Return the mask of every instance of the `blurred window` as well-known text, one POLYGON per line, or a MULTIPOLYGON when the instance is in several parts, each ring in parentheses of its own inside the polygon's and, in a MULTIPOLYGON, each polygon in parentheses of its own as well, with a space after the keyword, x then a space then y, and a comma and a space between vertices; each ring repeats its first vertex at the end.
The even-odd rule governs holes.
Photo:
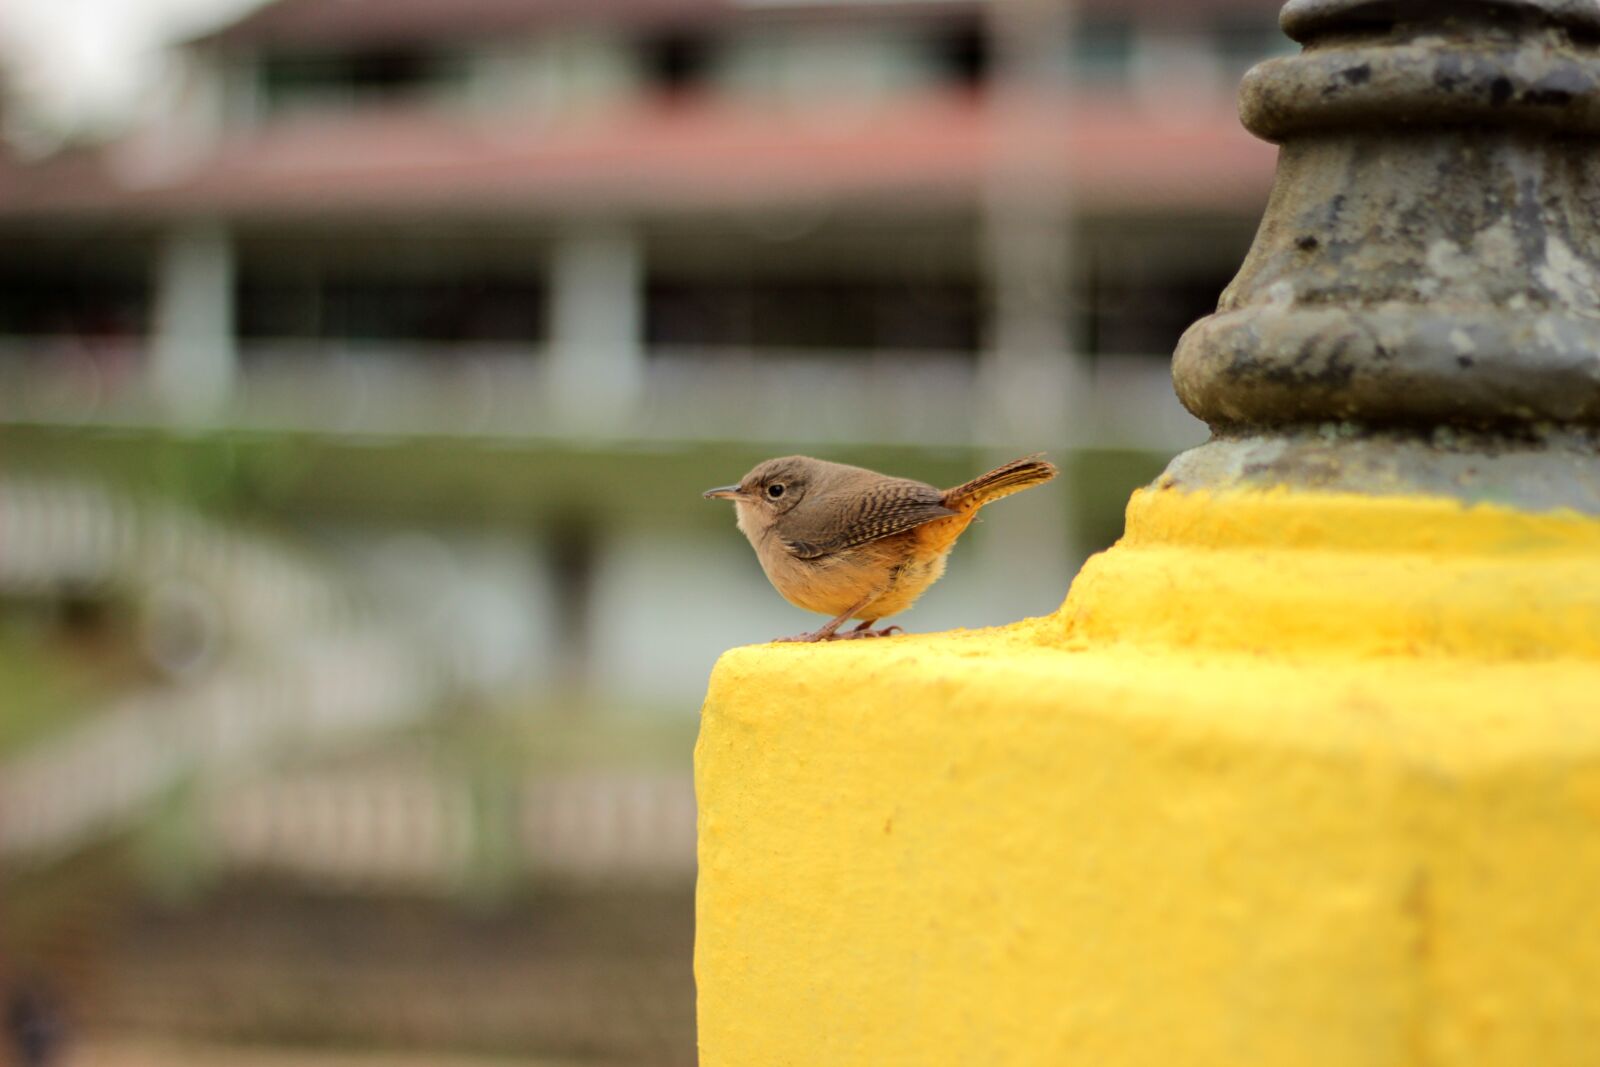
POLYGON ((469 97, 474 104, 486 110, 511 110, 548 115, 568 114, 623 99, 636 92, 642 76, 641 58, 625 38, 604 32, 578 29, 487 43, 472 53, 469 97))
POLYGON ((867 350, 976 351, 979 332, 978 294, 975 286, 948 282, 744 281, 730 282, 658 282, 648 286, 646 319, 647 341, 651 346, 836 349, 845 352, 867 350))
POLYGON ((719 59, 715 76, 719 83, 736 93, 791 104, 808 104, 819 100, 846 99, 853 102, 950 81, 963 63, 973 67, 982 62, 978 49, 956 37, 938 37, 900 27, 858 27, 819 25, 800 27, 760 27, 739 35, 719 59))
POLYGON ((1068 57, 1069 75, 1074 82, 1092 85, 1122 85, 1131 78, 1137 36, 1136 27, 1130 19, 1111 16, 1091 15, 1078 22, 1073 28, 1068 57))
POLYGON ((378 103, 440 96, 465 86, 470 71, 465 57, 454 53, 414 49, 391 49, 349 52, 282 52, 265 55, 258 64, 259 96, 267 112, 378 103))
POLYGON ((1269 57, 1293 53, 1296 47, 1280 30, 1275 17, 1269 13, 1256 17, 1234 16, 1221 18, 1212 26, 1212 38, 1215 49, 1230 84, 1236 82, 1251 66, 1269 57))
POLYGON ((538 344, 545 339, 545 297, 543 285, 537 281, 472 276, 432 279, 357 277, 348 276, 295 278, 264 276, 246 270, 241 278, 238 306, 239 332, 247 340, 281 338, 408 342, 412 341, 458 343, 490 342, 538 344))
POLYGON ((657 35, 646 40, 643 46, 645 76, 648 83, 659 91, 674 94, 698 89, 707 81, 715 51, 711 40, 704 35, 687 32, 672 32, 657 35))
POLYGON ((977 87, 987 82, 991 74, 992 56, 990 41, 980 21, 955 25, 939 33, 932 41, 946 79, 957 85, 977 87))
POLYGON ((0 334, 16 336, 53 335, 57 336, 136 337, 143 335, 148 319, 150 296, 147 277, 138 273, 119 273, 96 270, 86 264, 25 264, 13 262, 0 275, 0 334))
POLYGON ((1098 267, 1091 269, 1086 321, 1088 351, 1093 355, 1133 355, 1169 359, 1181 335, 1193 322, 1216 311, 1218 294, 1229 284, 1234 268, 1220 265, 1214 273, 1203 272, 1166 277, 1151 273, 1112 273, 1098 267))

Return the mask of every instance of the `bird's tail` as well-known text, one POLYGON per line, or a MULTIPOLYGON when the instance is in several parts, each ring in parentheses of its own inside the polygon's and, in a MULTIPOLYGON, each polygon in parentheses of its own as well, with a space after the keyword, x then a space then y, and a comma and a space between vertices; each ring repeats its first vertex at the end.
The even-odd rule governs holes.
POLYGON ((1036 485, 1042 484, 1057 476, 1057 468, 1040 453, 1012 461, 947 491, 942 501, 945 506, 957 511, 969 511, 1036 485))

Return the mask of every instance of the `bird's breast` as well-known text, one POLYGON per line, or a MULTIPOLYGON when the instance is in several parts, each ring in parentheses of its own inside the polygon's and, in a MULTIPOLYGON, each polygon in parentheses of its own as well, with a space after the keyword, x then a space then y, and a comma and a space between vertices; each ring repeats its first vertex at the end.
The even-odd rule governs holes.
POLYGON ((892 579, 882 593, 861 612, 862 617, 882 618, 897 614, 909 608, 944 572, 949 550, 948 546, 939 551, 909 554, 892 574, 892 579))
POLYGON ((806 610, 829 615, 838 615, 877 593, 888 581, 892 563, 867 545, 813 559, 801 559, 790 553, 777 538, 771 538, 757 546, 758 556, 769 581, 786 600, 806 610))

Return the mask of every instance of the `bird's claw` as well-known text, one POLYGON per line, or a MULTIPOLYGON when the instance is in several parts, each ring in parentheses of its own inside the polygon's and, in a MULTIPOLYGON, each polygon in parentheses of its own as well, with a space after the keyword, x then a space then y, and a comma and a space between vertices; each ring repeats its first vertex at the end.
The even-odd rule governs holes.
POLYGON ((836 635, 838 639, 877 638, 890 636, 895 633, 904 633, 903 629, 895 624, 878 630, 866 629, 859 629, 836 635))
POLYGON ((903 629, 896 624, 878 630, 864 629, 857 629, 844 632, 836 632, 826 633, 818 631, 774 639, 772 643, 811 643, 885 637, 898 633, 904 633, 903 629))

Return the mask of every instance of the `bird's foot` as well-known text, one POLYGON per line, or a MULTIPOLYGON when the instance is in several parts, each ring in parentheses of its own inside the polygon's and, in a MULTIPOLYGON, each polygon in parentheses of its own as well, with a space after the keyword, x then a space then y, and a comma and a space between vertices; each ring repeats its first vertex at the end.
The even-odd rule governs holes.
POLYGON ((815 643, 820 642, 884 637, 904 632, 901 627, 893 625, 877 630, 869 629, 870 624, 864 624, 854 629, 842 633, 825 628, 802 634, 774 639, 773 643, 815 643))
POLYGON ((770 643, 813 643, 832 639, 836 635, 819 630, 792 636, 776 638, 770 643))
POLYGON ((876 630, 871 629, 869 624, 865 624, 845 633, 835 635, 836 639, 847 640, 852 639, 888 637, 895 633, 904 633, 903 629, 897 625, 892 625, 876 630))

